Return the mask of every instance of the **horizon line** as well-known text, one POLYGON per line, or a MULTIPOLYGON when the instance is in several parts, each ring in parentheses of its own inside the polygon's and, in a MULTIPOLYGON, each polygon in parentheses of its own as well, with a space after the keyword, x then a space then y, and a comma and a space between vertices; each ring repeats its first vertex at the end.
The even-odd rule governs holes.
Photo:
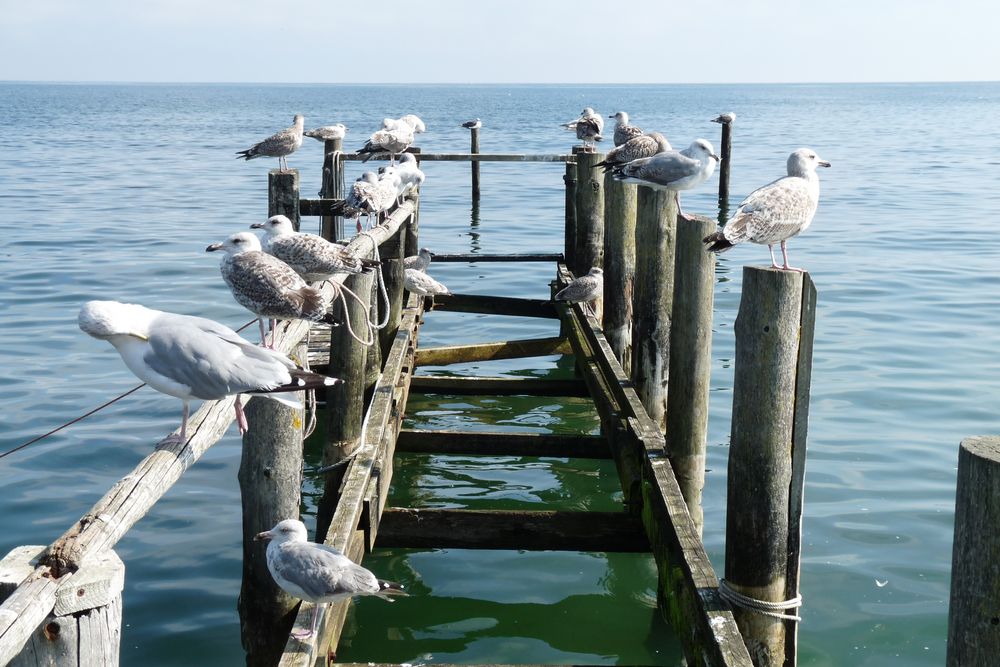
POLYGON ((280 86, 389 86, 393 87, 412 86, 586 86, 613 87, 636 86, 727 86, 750 85, 793 85, 797 86, 820 85, 889 85, 912 84, 977 84, 998 83, 1000 80, 981 80, 977 79, 949 80, 845 81, 766 81, 744 82, 511 82, 460 82, 456 81, 436 82, 289 82, 267 81, 174 81, 100 80, 0 79, 0 84, 84 85, 257 85, 280 86))

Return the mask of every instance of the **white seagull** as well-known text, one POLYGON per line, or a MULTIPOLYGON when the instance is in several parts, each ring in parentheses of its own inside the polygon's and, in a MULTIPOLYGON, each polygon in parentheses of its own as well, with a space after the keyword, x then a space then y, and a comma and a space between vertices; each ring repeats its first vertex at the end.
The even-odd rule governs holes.
POLYGON ((432 262, 432 253, 427 247, 421 247, 417 255, 404 257, 404 269, 410 269, 418 271, 425 272, 432 262))
POLYGON ((432 278, 424 272, 417 270, 408 268, 404 270, 404 286, 409 292, 417 294, 421 296, 436 295, 443 295, 452 294, 446 286, 432 278))
POLYGON ((276 133, 246 150, 237 152, 237 156, 249 160, 259 157, 276 157, 279 161, 279 167, 282 171, 287 170, 287 162, 285 158, 296 151, 302 144, 304 124, 304 117, 300 114, 294 116, 293 125, 276 133))
POLYGON ((338 123, 333 125, 320 127, 315 129, 304 132, 304 136, 310 137, 320 141, 340 139, 344 138, 348 129, 345 125, 338 123))
POLYGON ((328 280, 336 273, 360 273, 365 269, 380 266, 379 262, 367 259, 359 259, 339 244, 333 243, 317 235, 294 231, 291 220, 285 215, 277 215, 269 218, 264 222, 251 224, 250 229, 264 229, 266 233, 262 245, 263 251, 281 260, 287 264, 308 282, 328 280))
POLYGON ((462 127, 472 130, 473 129, 480 129, 482 126, 481 120, 478 117, 473 120, 467 121, 462 124, 462 127))
POLYGON ((711 143, 704 139, 697 139, 687 148, 680 151, 666 151, 647 158, 640 158, 614 168, 612 174, 615 179, 626 182, 674 192, 678 208, 678 214, 683 215, 680 204, 679 191, 695 188, 709 178, 714 171, 719 159, 715 153, 711 143))
POLYGON ((564 301, 574 303, 587 303, 592 314, 595 314, 594 307, 590 304, 603 296, 603 270, 598 267, 594 267, 585 275, 574 279, 554 296, 554 301, 564 301))
MULTIPOLYGON (((242 393, 259 394, 294 391, 332 385, 342 381, 298 369, 288 357, 276 351, 257 347, 226 326, 205 318, 181 315, 113 301, 89 301, 79 310, 78 321, 81 330, 95 338, 106 340, 116 348, 128 368, 140 379, 159 392, 182 399, 183 415, 178 435, 169 435, 160 444, 186 442, 191 399, 216 400, 234 394, 237 426, 242 434, 249 428, 238 396, 242 393)), ((268 396, 294 407, 302 407, 297 401, 273 395, 268 396)))
POLYGON ((788 157, 786 167, 788 175, 754 191, 741 202, 733 216, 728 220, 723 229, 705 238, 706 249, 713 252, 722 252, 742 242, 749 242, 768 245, 773 268, 795 271, 804 271, 789 265, 786 242, 809 227, 817 209, 820 191, 816 167, 831 167, 830 163, 819 158, 815 151, 807 148, 799 148, 788 157), (778 266, 773 251, 773 243, 780 243, 784 265, 778 266))

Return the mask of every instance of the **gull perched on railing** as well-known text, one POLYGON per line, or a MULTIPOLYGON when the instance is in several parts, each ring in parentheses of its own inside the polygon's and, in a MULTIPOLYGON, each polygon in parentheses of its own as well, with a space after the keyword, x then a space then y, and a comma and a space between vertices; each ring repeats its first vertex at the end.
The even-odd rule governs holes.
POLYGON ((411 269, 417 271, 426 272, 432 261, 432 253, 427 247, 421 247, 417 255, 405 257, 403 263, 405 269, 411 269))
POLYGON ((815 151, 801 147, 789 156, 786 163, 787 176, 755 190, 742 201, 723 229, 702 239, 708 251, 722 252, 740 243, 747 241, 768 246, 773 267, 794 271, 804 271, 789 265, 787 250, 787 240, 806 230, 810 225, 817 210, 820 190, 816 167, 831 167, 830 163, 819 158, 815 151), (780 242, 784 265, 779 266, 774 256, 773 245, 780 242))
POLYGON ((593 168, 602 167, 604 174, 617 167, 637 159, 648 157, 671 150, 673 150, 668 140, 660 132, 651 132, 632 138, 623 144, 608 151, 604 160, 595 164, 593 168))
POLYGON ((241 433, 246 433, 248 427, 239 396, 243 393, 264 395, 294 407, 302 408, 299 402, 272 394, 330 386, 342 381, 299 369, 286 355, 273 350, 257 347, 226 326, 205 318, 176 314, 113 301, 88 301, 80 310, 78 320, 81 330, 95 338, 106 340, 114 346, 130 370, 140 379, 159 392, 182 399, 183 415, 179 434, 167 436, 160 444, 186 442, 191 399, 216 400, 235 394, 236 423, 241 433))
POLYGON ((279 168, 283 171, 287 170, 287 162, 285 158, 296 151, 302 145, 304 122, 304 116, 299 114, 294 116, 294 124, 290 127, 280 131, 246 150, 237 152, 237 156, 249 160, 259 157, 276 157, 279 161, 279 168))
POLYGON ((427 274, 419 270, 407 268, 404 271, 404 287, 410 292, 422 296, 444 295, 451 294, 450 290, 446 286, 432 278, 427 274))
POLYGON ((283 261, 308 282, 324 281, 329 279, 338 273, 361 273, 364 269, 377 267, 381 264, 375 260, 357 258, 343 246, 329 241, 317 235, 294 231, 291 220, 285 215, 277 215, 269 218, 264 222, 251 224, 250 229, 262 229, 266 232, 262 245, 263 251, 283 261))
POLYGON ((613 168, 612 175, 617 180, 674 192, 679 215, 683 215, 680 203, 679 191, 695 188, 709 178, 714 171, 719 160, 710 142, 704 139, 697 139, 687 148, 680 151, 671 150, 646 158, 641 158, 613 168))
POLYGON ((603 269, 594 266, 586 275, 576 278, 569 283, 552 298, 556 301, 564 301, 572 303, 585 303, 589 311, 596 316, 593 302, 602 297, 603 293, 603 269))
POLYGON ((329 312, 329 302, 320 290, 310 286, 289 266, 279 259, 263 252, 258 238, 250 232, 241 232, 228 237, 224 242, 208 245, 206 252, 224 251, 225 255, 220 264, 220 271, 235 300, 260 318, 259 322, 262 344, 273 349, 276 330, 272 334, 272 341, 268 343, 262 318, 274 320, 294 320, 299 319, 335 325, 340 324, 329 312))
POLYGON ((608 117, 617 120, 614 132, 614 143, 616 147, 621 146, 631 139, 643 135, 643 130, 637 126, 629 124, 629 115, 624 111, 620 111, 615 114, 608 117))
POLYGON ((338 123, 333 125, 320 127, 315 129, 304 132, 304 136, 310 137, 320 141, 340 139, 344 138, 348 129, 345 125, 338 123))
POLYGON ((384 175, 389 169, 398 176, 400 181, 398 191, 399 199, 407 194, 416 190, 422 185, 425 180, 425 175, 418 165, 417 157, 411 153, 405 153, 400 156, 399 162, 393 167, 384 167, 379 170, 380 174, 384 175))
POLYGON ((414 128, 405 122, 396 122, 392 129, 382 129, 372 134, 370 138, 358 153, 366 156, 363 161, 367 161, 376 155, 385 153, 389 153, 391 165, 395 163, 395 155, 403 152, 414 142, 414 128))

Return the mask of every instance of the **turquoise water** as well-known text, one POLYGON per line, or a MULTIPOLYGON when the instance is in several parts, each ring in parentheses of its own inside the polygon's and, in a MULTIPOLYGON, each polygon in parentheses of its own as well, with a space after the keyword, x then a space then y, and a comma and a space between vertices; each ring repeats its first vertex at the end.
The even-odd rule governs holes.
MULTIPOLYGON (((999 84, 582 87, 222 86, 0 85, 0 186, 4 240, 0 265, 0 448, 8 449, 135 385, 113 349, 80 333, 75 312, 86 298, 117 298, 242 325, 249 317, 231 299, 205 247, 265 216, 267 161, 237 162, 232 154, 305 113, 309 126, 343 120, 351 129, 347 146, 359 146, 384 116, 418 112, 430 128, 419 142, 425 151, 464 151, 469 137, 459 122, 479 115, 483 151, 565 152, 570 136, 556 127, 589 105, 607 114, 625 108, 637 125, 663 131, 676 146, 702 135, 717 143, 718 127, 707 120, 723 110, 737 112, 731 190, 735 198, 782 174, 788 152, 809 145, 834 166, 821 174, 823 191, 814 227, 791 244, 792 260, 810 269, 819 291, 805 508, 800 653, 802 665, 938 665, 944 658, 957 445, 965 435, 999 433, 1000 253, 993 242, 992 214, 1000 204, 1000 132, 990 120, 1000 109, 999 84)), ((676 660, 676 644, 655 617, 653 568, 642 556, 454 551, 377 553, 370 562, 380 574, 403 578, 418 595, 390 606, 366 599, 351 617, 342 659, 653 662, 676 660)), ((146 665, 232 664, 241 660, 236 602, 240 578, 239 440, 232 429, 117 546, 127 568, 123 662, 146 665)), ((146 390, 0 463, 1 552, 20 544, 52 542, 179 421, 179 402, 146 390)), ((438 252, 561 250, 563 197, 561 165, 483 165, 483 201, 477 220, 469 216, 467 164, 426 164, 421 223, 422 242, 438 252)), ((406 455, 397 467, 396 502, 445 507, 614 508, 615 477, 605 463, 499 457, 484 471, 465 458, 406 455)), ((732 250, 719 263, 705 517, 705 543, 720 572, 724 561, 725 481, 732 379, 732 326, 740 296, 740 266, 767 262, 766 250, 757 246, 732 250)), ((536 398, 487 403, 478 398, 415 398, 407 413, 414 427, 502 428, 565 432, 593 429, 596 421, 583 404, 536 398)), ((433 275, 461 291, 545 298, 552 268, 483 264, 437 266, 433 275)), ((421 333, 424 345, 553 334, 553 322, 434 312, 421 333)), ((466 366, 469 372, 566 373, 569 367, 553 358, 466 366)), ((291 158, 308 195, 320 189, 321 145, 313 141, 291 158)), ((685 209, 715 216, 714 179, 685 198, 685 209)))

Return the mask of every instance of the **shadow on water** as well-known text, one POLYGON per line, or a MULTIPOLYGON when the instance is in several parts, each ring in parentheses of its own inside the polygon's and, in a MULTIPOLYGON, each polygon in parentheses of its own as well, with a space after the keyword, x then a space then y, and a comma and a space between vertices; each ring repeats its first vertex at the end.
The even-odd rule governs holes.
POLYGON ((480 208, 478 200, 472 200, 469 230, 470 244, 470 253, 477 254, 481 251, 482 245, 480 241, 481 235, 479 231, 480 227, 480 208))
POLYGON ((720 226, 724 226, 729 217, 729 200, 727 196, 726 197, 720 196, 719 199, 719 212, 717 218, 720 226))

